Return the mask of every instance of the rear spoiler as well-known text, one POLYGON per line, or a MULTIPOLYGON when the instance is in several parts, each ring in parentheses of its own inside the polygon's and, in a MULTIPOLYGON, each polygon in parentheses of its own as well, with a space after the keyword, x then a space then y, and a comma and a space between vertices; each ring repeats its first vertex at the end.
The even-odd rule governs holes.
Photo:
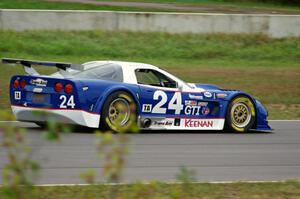
POLYGON ((37 61, 20 59, 8 58, 2 58, 2 63, 5 64, 21 64, 26 72, 27 73, 31 75, 39 75, 39 73, 31 66, 38 66, 36 65, 43 66, 54 67, 58 68, 60 73, 64 76, 68 76, 68 74, 67 69, 70 68, 75 70, 79 70, 79 71, 83 70, 83 66, 69 63, 56 62, 42 61, 37 61))

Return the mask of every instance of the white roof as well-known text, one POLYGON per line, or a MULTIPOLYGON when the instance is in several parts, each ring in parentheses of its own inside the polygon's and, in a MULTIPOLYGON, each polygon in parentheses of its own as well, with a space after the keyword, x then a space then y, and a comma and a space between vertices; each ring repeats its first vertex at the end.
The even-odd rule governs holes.
POLYGON ((149 64, 134 62, 116 61, 92 61, 83 64, 85 70, 95 67, 107 64, 115 64, 119 65, 122 69, 123 73, 123 82, 128 83, 137 84, 137 80, 135 74, 135 70, 138 69, 150 69, 159 70, 159 68, 155 66, 149 64))
POLYGON ((120 66, 125 70, 129 68, 134 69, 141 68, 154 69, 158 69, 158 67, 148 64, 136 62, 117 61, 112 61, 109 60, 105 61, 95 61, 87 62, 83 64, 85 70, 90 68, 102 65, 111 63, 112 64, 116 64, 120 66))
POLYGON ((177 82, 178 82, 178 84, 182 86, 184 90, 196 89, 201 91, 204 89, 200 89, 193 86, 189 85, 175 76, 157 67, 150 64, 141 63, 135 62, 115 61, 92 61, 83 64, 84 68, 84 70, 95 67, 107 64, 115 64, 119 65, 122 69, 123 73, 123 82, 126 83, 137 84, 137 79, 135 74, 135 70, 138 69, 150 69, 155 70, 163 74, 177 82))

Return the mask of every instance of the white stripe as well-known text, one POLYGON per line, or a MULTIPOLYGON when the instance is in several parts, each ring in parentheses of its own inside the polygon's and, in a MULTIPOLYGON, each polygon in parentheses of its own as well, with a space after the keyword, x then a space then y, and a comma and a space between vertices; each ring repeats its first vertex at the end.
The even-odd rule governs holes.
POLYGON ((274 122, 300 122, 300 120, 269 120, 267 121, 274 122))
MULTIPOLYGON (((254 181, 254 180, 252 181, 221 181, 195 182, 191 182, 191 184, 205 184, 209 183, 210 184, 225 184, 242 183, 281 183, 288 182, 288 180, 276 180, 264 181, 266 180, 258 181, 260 180, 254 181)), ((60 186, 88 186, 93 184, 37 184, 39 185, 34 185, 37 186, 45 187, 60 186)), ((135 184, 133 183, 100 183, 98 184, 95 185, 115 186, 122 185, 126 185, 135 184)), ((162 180, 162 183, 167 184, 171 184, 169 185, 176 184, 183 184, 183 182, 170 181, 164 182, 162 180)), ((143 181, 142 182, 138 182, 146 185, 151 184, 151 182, 143 181)), ((296 182, 298 182, 297 180, 296 182)))

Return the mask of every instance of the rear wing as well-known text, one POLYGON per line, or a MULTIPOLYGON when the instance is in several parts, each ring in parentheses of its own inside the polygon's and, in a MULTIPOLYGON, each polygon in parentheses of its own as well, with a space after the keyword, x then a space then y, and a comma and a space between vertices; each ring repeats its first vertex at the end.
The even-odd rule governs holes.
POLYGON ((56 67, 63 76, 68 76, 69 74, 67 71, 68 68, 75 70, 79 70, 79 71, 83 70, 83 66, 69 63, 56 62, 42 61, 25 60, 21 59, 7 58, 2 58, 2 63, 5 64, 21 64, 24 68, 25 71, 30 75, 39 75, 39 73, 31 66, 41 66, 56 67))

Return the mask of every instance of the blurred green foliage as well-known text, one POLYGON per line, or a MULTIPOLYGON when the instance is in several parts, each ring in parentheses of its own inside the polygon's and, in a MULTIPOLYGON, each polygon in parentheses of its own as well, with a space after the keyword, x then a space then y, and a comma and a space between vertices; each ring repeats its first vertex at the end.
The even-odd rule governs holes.
POLYGON ((140 183, 136 183, 121 185, 105 185, 75 186, 64 186, 42 187, 37 187, 38 199, 64 199, 68 198, 75 199, 218 199, 229 198, 252 199, 298 199, 300 196, 300 181, 287 181, 289 182, 257 183, 244 183, 240 182, 229 184, 221 184, 197 183, 191 184, 192 188, 187 194, 183 193, 181 184, 172 184, 157 182, 151 182, 147 184, 140 183), (111 191, 115 189, 117 190, 116 198, 111 198, 111 191), (186 194, 185 197, 182 196, 186 194))
MULTIPOLYGON (((97 172, 90 169, 80 174, 81 178, 88 184, 93 184, 106 182, 111 183, 118 183, 121 181, 124 168, 126 161, 126 156, 129 152, 129 148, 128 148, 130 140, 128 134, 131 133, 138 133, 139 130, 136 123, 137 119, 135 114, 130 114, 129 120, 126 125, 121 125, 123 117, 121 116, 117 118, 114 122, 113 130, 109 130, 102 132, 96 130, 96 148, 97 154, 102 161, 104 165, 101 165, 102 171, 102 178, 100 182, 96 180, 97 172)), ((111 199, 118 199, 119 197, 118 186, 113 186, 108 189, 108 191, 111 199)), ((129 108, 117 104, 116 106, 118 106, 120 113, 123 113, 122 109, 129 108)), ((131 113, 135 113, 136 109, 135 105, 130 105, 131 113)), ((109 120, 108 116, 106 119, 109 120)))
MULTIPOLYGON (((38 162, 34 161, 32 156, 33 152, 26 139, 26 130, 17 126, 16 124, 8 123, 10 121, 14 121, 14 117, 9 113, 0 111, 0 117, 4 119, 8 122, 6 123, 0 123, 1 141, 0 150, 4 150, 7 161, 4 165, 2 176, 3 181, 2 183, 3 187, 0 190, 0 199, 2 195, 5 199, 32 199, 38 197, 38 193, 35 192, 34 182, 37 172, 41 168, 38 162)), ((96 138, 95 148, 99 157, 104 159, 103 165, 99 164, 99 168, 103 167, 103 173, 104 181, 111 182, 119 182, 121 178, 124 165, 125 165, 125 157, 129 151, 128 147, 129 139, 127 133, 139 131, 135 122, 131 122, 126 128, 122 126, 115 126, 118 132, 112 131, 101 132, 99 131, 95 132, 96 138)), ((45 130, 47 140, 52 141, 56 141, 60 138, 60 134, 70 132, 70 128, 68 125, 60 123, 54 118, 47 114, 46 112, 37 111, 33 113, 37 115, 37 116, 47 118, 45 123, 39 123, 45 130)), ((96 172, 93 170, 89 170, 80 174, 81 178, 87 183, 92 184, 96 183, 96 172)), ((110 192, 112 198, 116 198, 117 191, 113 187, 110 192)), ((136 115, 131 114, 130 121, 136 121, 136 115)), ((132 112, 135 112, 136 107, 133 108, 132 112)), ((116 125, 120 122, 116 121, 116 125)))
MULTIPOLYGON (((32 155, 33 152, 31 148, 28 144, 28 140, 26 138, 26 133, 24 129, 19 128, 15 125, 10 124, 7 122, 6 123, 2 122, 0 125, 0 131, 1 135, 0 144, 0 150, 4 152, 6 158, 6 162, 2 171, 2 186, 0 194, 4 198, 11 199, 15 199, 34 198, 35 196, 33 184, 34 179, 37 177, 37 173, 41 166, 37 162, 33 160, 32 155)), ((9 113, 0 111, 1 117, 8 121, 11 121, 15 118, 9 113)))

